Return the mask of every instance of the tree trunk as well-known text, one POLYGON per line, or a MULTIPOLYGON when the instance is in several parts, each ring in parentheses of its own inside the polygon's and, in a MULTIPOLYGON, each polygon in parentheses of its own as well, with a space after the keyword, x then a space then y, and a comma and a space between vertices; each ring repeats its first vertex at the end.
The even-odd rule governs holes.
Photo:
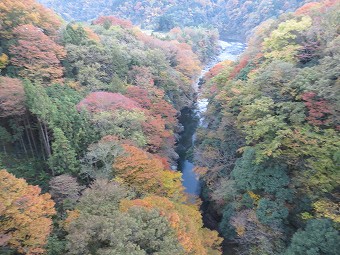
POLYGON ((29 145, 31 152, 31 153, 33 157, 34 158, 35 158, 35 154, 33 148, 31 139, 28 131, 27 120, 25 117, 24 121, 24 125, 25 131, 29 145))
POLYGON ((20 142, 24 150, 26 157, 28 155, 27 151, 23 138, 23 136, 20 136, 20 142))
POLYGON ((43 143, 47 157, 49 157, 51 155, 48 144, 47 144, 48 142, 45 136, 45 132, 42 125, 40 120, 38 120, 38 122, 40 130, 41 136, 43 139, 43 143))
POLYGON ((7 156, 7 153, 5 144, 3 144, 3 148, 5 156, 7 156))
POLYGON ((34 149, 37 154, 38 155, 39 155, 38 152, 38 148, 36 143, 35 138, 32 131, 32 127, 31 126, 29 117, 26 114, 26 120, 29 132, 30 137, 33 144, 34 149))
POLYGON ((44 122, 44 128, 47 144, 48 152, 48 156, 52 155, 51 154, 51 149, 49 137, 48 132, 47 126, 44 122))

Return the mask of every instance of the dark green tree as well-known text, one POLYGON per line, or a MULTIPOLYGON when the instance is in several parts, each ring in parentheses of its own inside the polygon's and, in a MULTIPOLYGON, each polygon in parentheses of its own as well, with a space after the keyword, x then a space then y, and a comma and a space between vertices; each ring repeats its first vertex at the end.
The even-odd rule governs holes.
POLYGON ((289 192, 285 192, 290 180, 287 174, 287 169, 286 165, 278 163, 274 160, 268 161, 264 163, 258 164, 255 163, 255 149, 249 147, 244 153, 241 159, 237 160, 234 170, 232 172, 232 177, 235 179, 236 187, 241 190, 246 191, 259 191, 276 195, 281 198, 287 199, 291 198, 289 192))
POLYGON ((76 154, 74 150, 71 146, 70 143, 65 136, 63 132, 60 128, 53 128, 53 136, 54 138, 52 144, 52 154, 48 160, 48 164, 52 170, 54 176, 55 175, 66 173, 77 173, 79 169, 79 164, 76 158, 76 154))
POLYGON ((68 44, 81 45, 86 44, 87 41, 88 43, 88 40, 86 32, 82 26, 74 23, 69 23, 63 32, 62 36, 63 42, 64 44, 68 44))
POLYGON ((332 221, 325 219, 318 219, 314 220, 310 220, 307 224, 304 230, 299 230, 293 235, 292 240, 290 245, 284 254, 285 255, 335 255, 339 254, 340 248, 340 238, 339 233, 332 225, 332 221))
POLYGON ((258 205, 256 212, 256 214, 260 222, 267 225, 281 226, 283 222, 288 216, 288 210, 284 205, 282 202, 277 201, 273 201, 266 198, 264 198, 259 200, 258 205))

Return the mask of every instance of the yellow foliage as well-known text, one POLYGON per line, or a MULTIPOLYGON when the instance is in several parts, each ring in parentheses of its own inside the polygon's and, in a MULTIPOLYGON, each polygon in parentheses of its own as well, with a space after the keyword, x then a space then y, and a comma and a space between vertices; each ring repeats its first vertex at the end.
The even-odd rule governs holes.
POLYGON ((279 59, 287 61, 294 62, 294 56, 296 55, 297 51, 300 47, 296 40, 298 33, 306 30, 311 27, 312 23, 311 17, 307 16, 303 16, 300 21, 295 19, 291 19, 281 23, 276 30, 271 33, 270 37, 265 39, 263 43, 264 48, 265 52, 264 56, 268 59, 279 59))
POLYGON ((31 255, 35 254, 35 255, 44 253, 44 246, 51 231, 52 227, 52 221, 50 217, 55 214, 54 203, 49 193, 41 194, 40 195, 41 189, 37 186, 28 185, 24 179, 19 179, 5 170, 0 170, 0 235, 1 239, 5 239, 5 243, 1 244, 17 249, 21 253, 31 255))
POLYGON ((251 191, 246 192, 249 194, 249 195, 253 200, 255 204, 257 204, 261 197, 258 195, 257 195, 251 191))
POLYGON ((72 210, 74 211, 67 210, 67 218, 63 221, 62 225, 65 230, 68 230, 71 223, 75 221, 80 215, 80 212, 77 210, 72 210))
POLYGON ((301 214, 301 218, 304 220, 308 220, 313 218, 313 217, 310 213, 306 212, 302 213, 301 214))
POLYGON ((116 178, 115 181, 119 180, 139 191, 143 193, 155 194, 183 202, 186 201, 186 197, 184 193, 184 189, 181 182, 181 173, 169 170, 165 170, 162 161, 154 156, 136 147, 129 145, 123 145, 126 154, 121 156, 117 157, 113 166, 116 178))
POLYGON ((340 223, 340 215, 339 213, 340 209, 340 205, 339 203, 335 203, 329 200, 325 199, 324 200, 320 200, 314 203, 313 204, 314 209, 316 212, 316 216, 319 217, 323 217, 331 219, 335 222, 340 223))
POLYGON ((191 206, 181 203, 174 202, 166 198, 157 196, 150 196, 142 199, 130 200, 124 200, 120 202, 120 211, 126 211, 135 206, 151 209, 158 209, 162 215, 169 220, 170 225, 174 230, 180 243, 188 254, 203 255, 220 254, 220 244, 222 240, 216 231, 213 231, 203 228, 203 224, 200 212, 197 207, 191 206))
POLYGON ((6 67, 9 61, 8 62, 8 57, 7 55, 3 53, 0 57, 0 69, 2 69, 6 67))

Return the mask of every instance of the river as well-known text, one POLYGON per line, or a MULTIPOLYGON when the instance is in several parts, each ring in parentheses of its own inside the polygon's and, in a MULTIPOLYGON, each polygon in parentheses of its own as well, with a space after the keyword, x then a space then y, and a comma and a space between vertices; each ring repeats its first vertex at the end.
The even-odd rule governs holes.
POLYGON ((196 130, 198 126, 203 126, 204 124, 203 114, 206 110, 208 105, 208 100, 200 97, 201 92, 200 89, 200 82, 207 72, 217 63, 226 60, 230 60, 235 61, 245 48, 245 44, 237 42, 218 41, 221 48, 220 54, 213 59, 201 72, 199 77, 195 83, 194 87, 198 95, 198 99, 193 108, 186 108, 181 111, 181 115, 178 121, 183 125, 184 129, 182 133, 180 133, 180 138, 178 142, 177 151, 179 155, 178 166, 178 170, 182 172, 183 185, 187 193, 194 196, 200 196, 201 188, 200 182, 198 177, 194 171, 195 165, 193 161, 194 146, 196 134, 196 130))

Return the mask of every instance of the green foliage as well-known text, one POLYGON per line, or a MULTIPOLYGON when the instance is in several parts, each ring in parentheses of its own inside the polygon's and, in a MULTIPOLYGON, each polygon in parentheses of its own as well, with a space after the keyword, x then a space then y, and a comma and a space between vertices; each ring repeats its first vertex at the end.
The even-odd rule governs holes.
POLYGON ((235 215, 235 210, 232 204, 229 204, 224 207, 223 212, 222 219, 220 223, 219 224, 219 229, 222 235, 227 239, 232 239, 237 236, 236 235, 235 227, 230 224, 230 221, 231 217, 235 215))
POLYGON ((334 255, 338 254, 340 247, 340 239, 338 231, 332 226, 332 222, 330 220, 322 219, 308 221, 306 226, 304 230, 299 230, 293 235, 292 240, 290 245, 284 254, 287 255, 306 255, 304 254, 313 255, 317 255, 321 254, 334 255))
POLYGON ((83 27, 75 24, 73 23, 69 23, 63 31, 62 38, 64 44, 68 44, 81 45, 86 44, 88 41, 88 39, 85 31, 83 27))
POLYGON ((147 141, 142 129, 142 125, 146 120, 144 113, 140 111, 136 110, 132 111, 122 110, 117 110, 113 113, 109 112, 101 112, 95 115, 93 120, 98 130, 102 136, 113 135, 125 139, 131 140, 135 142, 139 146, 144 146, 147 141))
POLYGON ((53 172, 53 175, 57 175, 66 173, 75 174, 79 172, 79 163, 76 158, 76 154, 63 132, 60 128, 53 128, 53 135, 54 139, 52 143, 52 154, 48 160, 48 163, 53 172))
MULTIPOLYGON (((237 160, 236 164, 231 174, 234 179, 235 179, 236 187, 244 191, 262 191, 271 194, 276 195, 280 192, 287 187, 290 181, 287 172, 287 166, 283 164, 277 163, 274 161, 270 161, 266 163, 256 164, 255 161, 255 150, 251 148, 250 149, 246 149, 241 159, 237 160)), ((288 197, 284 199, 290 199, 288 197)))
POLYGON ((101 178, 105 178, 112 179, 112 165, 116 157, 123 154, 123 149, 119 144, 118 140, 112 139, 108 136, 109 137, 105 137, 98 142, 90 145, 82 161, 82 173, 85 173, 91 177, 96 179, 101 178))
POLYGON ((56 235, 52 235, 48 238, 48 242, 46 246, 47 251, 47 255, 55 255, 66 254, 66 241, 64 240, 60 240, 56 235))
POLYGON ((9 157, 3 154, 0 154, 0 166, 7 169, 11 173, 19 178, 23 178, 31 185, 37 185, 43 189, 43 191, 48 191, 48 183, 50 179, 50 175, 46 170, 47 168, 46 163, 38 159, 28 158, 21 158, 9 157))
POLYGON ((265 57, 268 59, 280 59, 284 60, 288 62, 293 61, 298 49, 301 47, 295 40, 297 37, 298 32, 306 30, 312 25, 312 19, 308 16, 303 16, 300 21, 294 19, 288 20, 279 24, 278 28, 271 33, 270 37, 265 39, 264 42, 265 57))
POLYGON ((122 198, 130 196, 128 192, 117 184, 104 181, 97 181, 85 192, 78 205, 77 209, 80 214, 69 226, 67 239, 68 243, 68 254, 132 254, 136 255, 157 254, 167 255, 174 254, 183 254, 183 251, 174 233, 165 217, 160 215, 160 213, 154 209, 132 208, 125 213, 118 210, 119 202, 122 198))
POLYGON ((256 214, 260 222, 267 225, 272 225, 281 226, 284 220, 287 218, 288 214, 288 210, 285 206, 284 203, 277 201, 273 201, 265 198, 259 200, 257 210, 256 209, 256 214))
MULTIPOLYGON (((225 38, 244 39, 252 29, 267 19, 278 16, 284 12, 291 11, 309 1, 281 0, 270 1, 266 0, 258 0, 250 1, 242 0, 238 1, 228 0, 224 1, 206 0, 195 0, 189 1, 171 0, 154 1, 136 0, 90 2, 83 0, 40 0, 41 3, 47 4, 59 13, 62 13, 64 18, 71 20, 90 21, 102 15, 110 15, 131 20, 135 24, 141 25, 143 28, 166 31, 175 26, 183 27, 194 26, 204 27, 206 29, 218 28, 225 38)), ((110 24, 106 24, 106 28, 110 28, 110 24)))

